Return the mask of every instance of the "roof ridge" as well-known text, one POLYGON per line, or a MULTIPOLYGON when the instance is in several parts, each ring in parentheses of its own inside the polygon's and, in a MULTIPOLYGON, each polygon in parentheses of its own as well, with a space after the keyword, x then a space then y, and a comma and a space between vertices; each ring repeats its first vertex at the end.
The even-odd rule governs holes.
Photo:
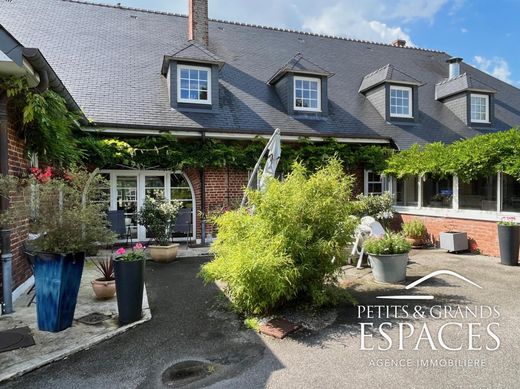
POLYGON ((385 69, 386 68, 394 66, 389 63, 367 74, 363 77, 363 79, 368 78, 381 71, 385 69))
POLYGON ((467 72, 465 72, 455 77, 449 78, 436 84, 437 85, 442 85, 454 80, 465 77, 467 77, 467 72))
MULTIPOLYGON (((293 33, 317 37, 332 39, 342 40, 356 43, 360 43, 384 46, 400 49, 404 49, 422 51, 446 54, 446 52, 440 50, 417 47, 403 46, 405 47, 397 47, 390 43, 386 43, 352 38, 327 34, 322 34, 305 31, 272 26, 267 26, 263 25, 232 21, 223 19, 209 18, 209 21, 234 25, 257 28, 274 31, 293 33)), ((97 6, 122 10, 126 10, 171 16, 184 17, 189 17, 185 14, 175 13, 173 12, 161 11, 139 8, 135 7, 121 6, 84 0, 60 0, 64 2, 83 4, 97 6)))

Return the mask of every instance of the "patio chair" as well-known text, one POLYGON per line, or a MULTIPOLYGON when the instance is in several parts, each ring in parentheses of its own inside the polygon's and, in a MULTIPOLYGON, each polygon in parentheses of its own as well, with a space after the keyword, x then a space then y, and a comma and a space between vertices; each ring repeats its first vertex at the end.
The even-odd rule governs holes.
POLYGON ((192 230, 192 208, 183 208, 180 209, 175 221, 175 225, 172 234, 172 239, 175 234, 182 234, 186 236, 186 243, 188 249, 191 238, 192 230))
POLYGON ((371 237, 381 237, 385 235, 385 231, 382 225, 372 217, 366 216, 361 219, 361 223, 356 229, 355 235, 356 239, 351 254, 354 256, 359 255, 356 267, 357 269, 361 268, 364 252, 363 243, 366 238, 371 237))
POLYGON ((107 212, 107 219, 110 225, 110 229, 117 234, 118 238, 125 237, 126 239, 126 244, 128 244, 129 239, 131 244, 133 243, 132 237, 131 230, 130 226, 126 226, 125 221, 125 217, 124 210, 111 210, 107 212))

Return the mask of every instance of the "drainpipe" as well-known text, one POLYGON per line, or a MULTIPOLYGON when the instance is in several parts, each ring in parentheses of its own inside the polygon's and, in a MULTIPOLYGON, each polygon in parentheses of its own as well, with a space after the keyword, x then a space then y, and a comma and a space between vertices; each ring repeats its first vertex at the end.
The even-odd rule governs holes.
MULTIPOLYGON (((10 231, 8 227, 4 227, 0 232, 1 255, 3 283, 3 295, 2 314, 9 314, 13 312, 12 297, 12 257, 10 237, 10 231)), ((7 108, 7 96, 4 90, 0 95, 0 175, 6 175, 9 173, 8 166, 8 128, 7 123, 8 119, 7 108)), ((0 200, 0 212, 8 210, 9 205, 8 199, 2 197, 0 200)))
MULTIPOLYGON (((201 184, 201 216, 201 245, 205 245, 206 239, 206 223, 205 200, 206 195, 205 192, 205 169, 203 166, 200 170, 201 184)), ((202 132, 202 145, 204 145, 206 138, 205 132, 202 132)))

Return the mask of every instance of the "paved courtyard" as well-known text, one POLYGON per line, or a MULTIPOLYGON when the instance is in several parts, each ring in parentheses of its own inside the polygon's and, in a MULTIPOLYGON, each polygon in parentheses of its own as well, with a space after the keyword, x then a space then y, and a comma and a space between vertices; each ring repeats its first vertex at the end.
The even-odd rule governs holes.
POLYGON ((246 329, 237 316, 225 309, 225 303, 215 285, 204 286, 196 274, 206 258, 184 258, 167 265, 151 263, 147 264, 147 290, 153 316, 151 320, 130 331, 68 358, 44 367, 6 384, 7 388, 89 388, 96 387, 119 388, 164 388, 162 372, 175 363, 186 360, 206 360, 217 366, 203 380, 193 383, 189 387, 210 386, 216 388, 370 388, 374 387, 397 388, 419 387, 424 388, 518 388, 517 370, 520 360, 519 327, 520 307, 517 301, 520 294, 520 268, 502 267, 496 258, 472 255, 455 255, 436 250, 412 252, 406 284, 391 287, 374 283, 368 269, 345 268, 341 283, 352 291, 362 308, 346 306, 317 313, 318 317, 327 317, 329 325, 319 329, 304 329, 283 340, 270 338, 246 329), (451 275, 442 275, 433 278, 412 289, 406 290, 406 285, 436 270, 451 270, 478 284, 479 288, 451 275), (433 295, 433 300, 389 300, 376 297, 391 295, 433 295), (424 315, 413 315, 416 305, 424 315), (363 339, 365 348, 374 350, 360 350, 363 339), (360 323, 366 323, 362 335, 360 323), (377 330, 383 322, 383 332, 377 330), (445 348, 459 349, 451 352, 445 348))

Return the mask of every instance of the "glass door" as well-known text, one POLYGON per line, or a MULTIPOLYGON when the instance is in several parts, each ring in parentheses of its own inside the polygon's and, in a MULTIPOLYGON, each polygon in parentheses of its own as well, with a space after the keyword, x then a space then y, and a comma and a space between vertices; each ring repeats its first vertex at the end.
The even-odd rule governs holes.
POLYGON ((136 213, 138 209, 138 175, 118 175, 116 178, 116 210, 124 210, 125 220, 125 225, 128 232, 129 230, 132 239, 138 239, 138 230, 137 217, 136 213))
MULTIPOLYGON (((165 174, 149 173, 143 172, 140 176, 140 192, 139 207, 143 206, 146 197, 151 197, 158 200, 163 200, 167 199, 167 182, 165 174)), ((148 240, 154 237, 147 235, 146 230, 143 226, 140 226, 139 231, 139 240, 148 240)))

